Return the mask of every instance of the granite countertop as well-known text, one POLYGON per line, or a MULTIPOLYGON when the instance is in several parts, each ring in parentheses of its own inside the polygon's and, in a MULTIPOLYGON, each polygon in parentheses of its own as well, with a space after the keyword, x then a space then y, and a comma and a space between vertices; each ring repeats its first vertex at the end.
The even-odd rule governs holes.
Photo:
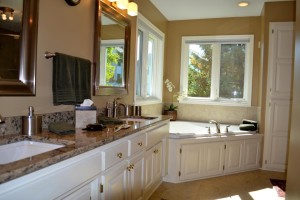
POLYGON ((41 133, 31 137, 19 135, 0 136, 0 145, 26 140, 29 141, 33 141, 65 145, 64 147, 53 150, 27 158, 6 164, 0 164, 0 184, 1 184, 14 179, 33 172, 59 162, 83 153, 109 143, 137 132, 155 125, 158 123, 170 120, 169 116, 160 116, 157 118, 152 120, 138 121, 127 121, 131 126, 127 129, 123 129, 115 133, 114 130, 117 125, 109 125, 102 131, 85 131, 80 129, 76 129, 76 134, 61 135, 49 132, 48 130, 45 130, 41 133))

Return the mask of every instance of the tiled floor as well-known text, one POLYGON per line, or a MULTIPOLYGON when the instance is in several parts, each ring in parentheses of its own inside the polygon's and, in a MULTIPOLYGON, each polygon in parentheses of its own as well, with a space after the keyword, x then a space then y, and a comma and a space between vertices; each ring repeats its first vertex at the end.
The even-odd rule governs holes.
POLYGON ((240 200, 269 200, 284 199, 277 196, 277 194, 271 183, 269 179, 271 178, 278 179, 285 179, 285 173, 256 170, 258 171, 247 172, 236 174, 219 177, 193 181, 177 184, 163 182, 151 197, 150 200, 209 200, 213 199, 240 200))

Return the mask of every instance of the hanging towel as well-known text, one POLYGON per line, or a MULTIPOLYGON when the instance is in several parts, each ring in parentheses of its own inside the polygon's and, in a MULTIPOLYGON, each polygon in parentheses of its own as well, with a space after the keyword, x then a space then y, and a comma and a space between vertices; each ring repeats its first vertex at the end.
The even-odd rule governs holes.
POLYGON ((52 78, 53 104, 58 105, 62 104, 67 105, 73 105, 81 103, 86 99, 91 99, 91 62, 88 60, 59 53, 55 53, 55 57, 53 59, 53 80, 52 78))

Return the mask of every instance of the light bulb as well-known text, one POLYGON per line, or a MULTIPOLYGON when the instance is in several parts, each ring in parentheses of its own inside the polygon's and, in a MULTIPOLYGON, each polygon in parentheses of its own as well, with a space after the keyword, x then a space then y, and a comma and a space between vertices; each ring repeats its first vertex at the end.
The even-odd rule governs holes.
POLYGON ((128 10, 127 11, 128 15, 133 16, 137 16, 138 12, 138 7, 136 3, 134 2, 130 2, 128 5, 128 10))
POLYGON ((9 20, 13 20, 14 18, 14 16, 12 12, 9 17, 9 20))
POLYGON ((7 20, 7 18, 6 14, 2 13, 4 14, 1 14, 3 20, 7 20))
POLYGON ((117 0, 117 7, 123 10, 127 8, 128 4, 128 0, 117 0))

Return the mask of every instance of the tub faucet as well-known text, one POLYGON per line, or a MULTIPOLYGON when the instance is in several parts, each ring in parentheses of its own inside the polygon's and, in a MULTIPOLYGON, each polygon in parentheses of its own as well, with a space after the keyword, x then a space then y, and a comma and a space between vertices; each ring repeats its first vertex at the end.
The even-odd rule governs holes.
POLYGON ((213 120, 210 120, 209 123, 214 124, 216 125, 216 129, 217 133, 220 133, 220 125, 217 121, 213 120))

